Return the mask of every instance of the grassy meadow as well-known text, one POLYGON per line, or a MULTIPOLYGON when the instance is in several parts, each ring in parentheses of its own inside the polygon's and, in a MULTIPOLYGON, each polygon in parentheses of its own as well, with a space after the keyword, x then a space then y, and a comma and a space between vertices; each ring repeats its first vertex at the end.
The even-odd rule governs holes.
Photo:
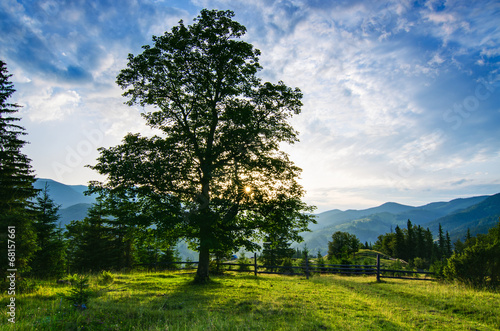
POLYGON ((91 276, 91 287, 95 294, 88 304, 88 309, 81 311, 75 309, 61 296, 69 291, 72 286, 53 282, 41 282, 38 288, 31 293, 17 295, 16 325, 8 323, 6 306, 10 297, 1 295, 2 317, 0 329, 5 330, 272 330, 429 330, 433 329, 454 330, 491 330, 500 329, 500 293, 475 290, 452 284, 424 281, 397 280, 389 279, 377 284, 374 276, 348 276, 326 275, 312 277, 308 280, 301 276, 258 275, 230 272, 220 276, 214 276, 208 285, 191 285, 193 275, 176 272, 136 272, 113 274, 114 281, 110 284, 99 284, 99 276, 91 276))

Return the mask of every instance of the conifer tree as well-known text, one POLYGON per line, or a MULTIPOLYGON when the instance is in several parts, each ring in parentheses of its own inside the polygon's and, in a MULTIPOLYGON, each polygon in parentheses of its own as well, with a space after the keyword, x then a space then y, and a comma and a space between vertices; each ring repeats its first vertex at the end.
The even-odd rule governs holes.
POLYGON ((439 224, 438 233, 438 258, 441 258, 445 256, 446 250, 446 241, 445 237, 441 224, 439 224))
POLYGON ((394 253, 395 257, 405 260, 407 260, 407 252, 405 242, 405 237, 403 231, 398 227, 400 226, 396 226, 395 230, 395 234, 394 253))
POLYGON ((41 277, 58 277, 64 274, 65 270, 65 245, 62 233, 62 229, 58 228, 57 223, 60 217, 58 213, 60 206, 56 205, 52 199, 48 196, 48 184, 37 197, 34 208, 36 212, 34 226, 37 236, 37 245, 39 249, 35 254, 31 265, 32 269, 32 274, 41 277))
POLYGON ((406 247, 406 257, 408 261, 412 260, 415 258, 416 250, 416 240, 415 229, 410 220, 408 218, 407 225, 407 229, 405 245, 406 247))
POLYGON ((426 254, 425 259, 426 257, 429 261, 433 261, 438 258, 437 257, 434 241, 432 233, 428 227, 424 233, 425 250, 426 254))
POLYGON ((415 246, 416 256, 421 258, 425 258, 426 256, 425 249, 425 245, 424 230, 419 224, 416 229, 416 242, 415 246))
MULTIPOLYGON (((262 253, 261 257, 265 266, 280 266, 286 258, 291 258, 295 253, 294 249, 290 247, 291 243, 284 239, 279 236, 268 236, 263 246, 264 247, 262 253)), ((274 270, 274 267, 269 269, 274 270)))
POLYGON ((447 230, 446 232, 445 250, 445 254, 446 258, 447 258, 451 256, 453 252, 452 249, 452 245, 450 236, 447 230))
POLYGON ((8 74, 6 63, 0 60, 0 263, 2 270, 15 269, 21 273, 29 272, 29 262, 37 248, 35 243, 36 237, 33 227, 33 213, 31 199, 35 197, 37 191, 33 186, 35 179, 29 158, 20 151, 27 142, 20 138, 25 135, 24 128, 16 123, 21 119, 14 116, 20 106, 8 102, 15 90, 9 79, 12 75, 8 74), (8 245, 15 245, 15 256, 8 256, 8 245), (13 244, 7 240, 13 240, 13 244))
POLYGON ((103 216, 101 205, 97 203, 88 211, 88 215, 83 221, 73 221, 65 227, 68 229, 65 235, 68 241, 68 261, 70 261, 70 268, 71 272, 84 272, 114 269, 119 264, 120 250, 116 246, 116 238, 113 233, 113 229, 107 223, 108 220, 103 216))

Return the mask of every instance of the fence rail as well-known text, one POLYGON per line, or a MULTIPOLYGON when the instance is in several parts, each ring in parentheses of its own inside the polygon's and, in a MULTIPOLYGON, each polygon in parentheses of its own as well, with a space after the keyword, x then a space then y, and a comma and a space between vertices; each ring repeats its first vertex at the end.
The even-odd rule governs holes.
MULTIPOLYGON (((436 280, 433 278, 427 278, 427 275, 436 275, 432 272, 385 269, 381 268, 380 259, 380 255, 377 255, 377 264, 373 265, 349 265, 327 264, 310 264, 306 255, 303 266, 281 266, 257 265, 257 255, 254 253, 253 263, 240 263, 226 262, 220 263, 220 266, 239 267, 242 269, 232 271, 248 272, 252 272, 256 275, 261 274, 303 275, 308 279, 311 273, 330 274, 357 275, 375 275, 378 281, 383 278, 417 280, 436 280), (420 274, 425 275, 425 278, 420 278, 415 276, 420 274), (302 272, 293 272, 297 270, 302 270, 302 272)), ((183 265, 183 267, 177 268, 182 270, 193 269, 198 262, 185 261, 187 262, 172 262, 158 263, 151 265, 146 265, 155 268, 163 265, 167 266, 172 265, 183 265)))

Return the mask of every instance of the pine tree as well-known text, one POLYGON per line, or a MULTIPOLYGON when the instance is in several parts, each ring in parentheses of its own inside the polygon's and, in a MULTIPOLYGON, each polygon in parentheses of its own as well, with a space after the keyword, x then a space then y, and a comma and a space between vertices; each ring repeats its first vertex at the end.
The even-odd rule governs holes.
MULTIPOLYGON (((263 249, 262 253, 261 258, 264 264, 268 266, 281 266, 285 259, 290 258, 296 254, 297 254, 295 250, 289 246, 292 245, 285 239, 281 238, 278 234, 272 237, 270 236, 266 237, 266 241, 263 245, 263 249)), ((273 268, 268 268, 272 271, 276 270, 273 268)))
POLYGON ((395 231, 394 255, 396 257, 405 260, 407 260, 407 252, 405 242, 405 237, 403 231, 398 227, 400 226, 396 226, 395 231))
POLYGON ((425 244, 424 229, 419 225, 416 230, 416 245, 415 243, 416 256, 424 259, 428 256, 426 256, 425 248, 425 244))
POLYGON ((63 275, 65 271, 65 245, 61 229, 56 226, 59 219, 58 213, 60 206, 56 205, 52 199, 48 196, 48 187, 46 183, 45 189, 39 195, 36 200, 35 206, 36 216, 34 225, 37 236, 37 245, 39 249, 35 254, 31 265, 32 269, 32 274, 42 278, 49 277, 58 277, 63 275))
POLYGON ((412 224, 410 220, 408 218, 407 225, 407 229, 406 238, 405 242, 407 259, 408 261, 413 260, 416 256, 416 238, 415 229, 412 224))
POLYGON ((8 74, 5 62, 0 60, 0 262, 3 272, 8 269, 15 269, 22 274, 29 271, 29 263, 34 253, 37 249, 35 241, 36 237, 33 227, 33 215, 31 199, 36 196, 37 190, 32 186, 35 180, 29 157, 21 152, 21 148, 27 143, 19 137, 25 135, 24 128, 15 123, 21 119, 14 116, 20 106, 16 104, 6 102, 15 91, 9 79, 12 75, 8 74), (7 251, 8 243, 10 248, 15 244, 15 256, 8 256, 11 252, 7 251), (6 236, 9 232, 10 237, 6 236), (14 259, 8 260, 9 257, 14 259))
POLYGON ((88 211, 88 215, 83 221, 73 221, 65 227, 68 229, 65 235, 68 241, 68 261, 70 261, 70 266, 71 272, 79 272, 96 271, 116 268, 119 264, 120 260, 121 247, 116 245, 117 238, 113 235, 113 228, 108 225, 107 220, 103 215, 100 204, 96 204, 88 211))
POLYGON ((441 224, 439 224, 438 233, 438 243, 439 251, 438 256, 440 259, 446 255, 446 242, 443 230, 441 224))
POLYGON ((469 241, 472 237, 470 230, 470 228, 467 229, 466 239, 465 237, 465 239, 466 244, 468 240, 469 241))
POLYGON ((447 258, 451 256, 453 252, 452 249, 452 245, 450 236, 448 232, 449 231, 446 231, 445 248, 445 255, 447 258))

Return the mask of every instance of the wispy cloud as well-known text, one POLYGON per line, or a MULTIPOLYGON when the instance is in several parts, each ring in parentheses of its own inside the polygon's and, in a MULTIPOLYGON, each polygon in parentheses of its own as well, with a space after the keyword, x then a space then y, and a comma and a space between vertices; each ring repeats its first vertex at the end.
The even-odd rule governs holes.
MULTIPOLYGON (((260 0, 250 2, 222 0, 170 1, 71 2, 41 1, 28 2, 7 0, 0 3, 1 57, 7 62, 18 91, 15 98, 26 107, 22 111, 33 141, 28 149, 40 175, 49 177, 55 173, 48 160, 40 161, 39 151, 50 148, 45 142, 42 129, 56 123, 62 127, 72 121, 78 121, 85 132, 101 124, 103 135, 98 144, 109 146, 118 143, 127 131, 151 134, 140 119, 141 108, 126 107, 114 82, 120 69, 125 67, 127 53, 139 53, 142 45, 150 43, 151 35, 160 35, 182 19, 189 25, 202 7, 235 10, 236 19, 248 28, 245 39, 261 50, 262 79, 272 81, 283 80, 287 85, 300 87, 304 93, 303 113, 292 122, 301 133, 301 143, 284 147, 303 170, 302 183, 308 192, 307 201, 323 208, 368 206, 388 200, 408 203, 434 200, 447 194, 450 199, 462 195, 495 193, 500 190, 498 179, 500 164, 499 128, 500 118, 500 53, 499 2, 441 1, 416 2, 407 0, 370 1, 260 0)), ((64 164, 69 149, 88 139, 82 134, 66 140, 67 145, 51 153, 53 160, 64 164)), ((85 182, 91 174, 77 167, 62 177, 67 182, 85 182)), ((93 163, 94 154, 81 158, 93 163)))

